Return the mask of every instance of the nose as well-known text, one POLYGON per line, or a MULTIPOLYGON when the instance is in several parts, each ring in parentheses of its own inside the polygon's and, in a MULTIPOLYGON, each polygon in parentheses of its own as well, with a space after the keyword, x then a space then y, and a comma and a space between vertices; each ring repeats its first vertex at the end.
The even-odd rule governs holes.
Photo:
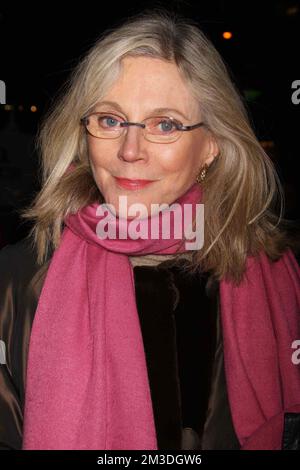
POLYGON ((141 144, 144 139, 142 132, 142 128, 138 126, 129 126, 124 129, 123 134, 120 138, 121 143, 118 154, 118 157, 123 160, 128 162, 133 161, 139 160, 144 158, 143 153, 141 148, 141 144))

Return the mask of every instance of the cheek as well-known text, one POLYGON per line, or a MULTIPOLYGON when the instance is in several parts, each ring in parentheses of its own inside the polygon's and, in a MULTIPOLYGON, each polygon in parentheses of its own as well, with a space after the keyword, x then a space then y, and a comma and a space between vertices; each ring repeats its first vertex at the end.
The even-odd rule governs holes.
POLYGON ((88 152, 90 160, 94 167, 101 165, 106 163, 104 162, 110 158, 111 158, 111 145, 109 149, 105 141, 96 141, 95 143, 94 139, 90 139, 88 142, 88 152))
POLYGON ((105 143, 99 142, 94 142, 92 138, 88 143, 88 153, 90 166, 93 174, 94 179, 99 189, 104 195, 107 191, 108 183, 108 175, 109 161, 111 161, 111 154, 105 143))
POLYGON ((197 153, 195 148, 185 144, 186 145, 182 145, 175 149, 171 149, 161 156, 159 160, 161 162, 161 166, 167 171, 175 173, 182 173, 180 174, 189 173, 195 167, 195 163, 198 157, 197 153))

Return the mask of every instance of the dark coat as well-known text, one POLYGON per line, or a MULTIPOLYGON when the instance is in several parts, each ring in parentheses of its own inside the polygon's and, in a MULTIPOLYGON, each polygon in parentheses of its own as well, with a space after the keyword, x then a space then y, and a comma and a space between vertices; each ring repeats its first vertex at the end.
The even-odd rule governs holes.
MULTIPOLYGON (((233 427, 228 399, 224 366, 222 337, 220 320, 219 285, 208 273, 187 274, 168 259, 156 266, 134 266, 136 301, 143 337, 159 450, 170 449, 239 449, 239 443, 233 427)), ((0 449, 21 449, 27 356, 32 323, 51 257, 41 267, 36 264, 36 253, 32 251, 29 242, 25 239, 13 245, 8 245, 0 251, 0 337, 2 349, 0 369, 0 449)))

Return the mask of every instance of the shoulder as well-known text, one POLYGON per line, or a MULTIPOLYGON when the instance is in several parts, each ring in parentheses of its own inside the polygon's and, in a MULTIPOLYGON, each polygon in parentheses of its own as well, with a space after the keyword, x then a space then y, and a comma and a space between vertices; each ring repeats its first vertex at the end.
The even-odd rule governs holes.
POLYGON ((4 247, 0 251, 0 301, 1 317, 5 309, 16 310, 23 309, 28 304, 35 305, 38 299, 46 274, 50 262, 51 256, 41 266, 37 261, 37 253, 30 238, 25 238, 14 244, 10 244, 4 247))
POLYGON ((8 244, 4 246, 4 247, 0 249, 0 259, 3 260, 8 260, 8 259, 12 261, 15 260, 21 256, 24 257, 30 257, 33 255, 34 251, 32 247, 31 242, 29 238, 24 238, 13 244, 8 244))
POLYGON ((37 262, 37 255, 32 245, 30 240, 26 238, 21 240, 14 244, 10 244, 4 247, 0 251, 0 338, 7 346, 7 363, 12 374, 19 378, 24 376, 20 370, 21 364, 25 365, 26 350, 29 340, 30 331, 42 286, 45 278, 49 261, 40 266, 37 262))
POLYGON ((20 283, 25 284, 33 277, 35 273, 40 267, 37 263, 37 258, 36 253, 31 244, 31 242, 27 237, 13 244, 7 245, 0 250, 0 275, 1 289, 8 283, 11 284, 12 282, 17 285, 20 283))

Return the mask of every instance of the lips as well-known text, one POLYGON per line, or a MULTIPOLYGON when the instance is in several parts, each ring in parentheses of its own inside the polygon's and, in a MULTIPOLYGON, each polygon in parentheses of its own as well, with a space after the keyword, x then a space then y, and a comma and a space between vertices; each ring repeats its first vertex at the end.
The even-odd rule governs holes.
POLYGON ((134 190, 135 189, 140 189, 145 187, 154 182, 154 180, 138 179, 130 179, 115 177, 117 184, 123 188, 128 189, 134 190))

